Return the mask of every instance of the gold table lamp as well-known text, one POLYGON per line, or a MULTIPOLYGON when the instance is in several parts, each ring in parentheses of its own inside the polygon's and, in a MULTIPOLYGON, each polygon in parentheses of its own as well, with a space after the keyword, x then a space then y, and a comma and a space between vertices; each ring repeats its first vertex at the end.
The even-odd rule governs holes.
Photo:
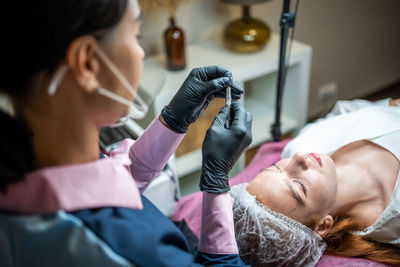
POLYGON ((220 0, 221 2, 231 4, 238 4, 242 5, 242 11, 243 9, 242 17, 229 23, 226 27, 223 34, 224 44, 227 49, 235 52, 244 53, 254 52, 259 50, 263 48, 269 40, 270 36, 270 29, 268 25, 261 20, 251 17, 250 12, 250 6, 253 4, 270 1, 268 0, 220 0))

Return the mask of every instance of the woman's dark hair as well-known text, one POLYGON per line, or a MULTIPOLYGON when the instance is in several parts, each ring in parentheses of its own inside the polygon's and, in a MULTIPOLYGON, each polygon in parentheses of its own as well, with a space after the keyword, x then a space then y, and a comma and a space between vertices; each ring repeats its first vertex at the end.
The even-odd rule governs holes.
MULTIPOLYGON (((127 6, 127 0, 43 0, 39 1, 22 0, 18 1, 4 1, 0 6, 3 12, 11 11, 14 17, 7 16, 7 21, 2 21, 1 25, 2 29, 1 54, 1 64, 0 88, 11 96, 20 95, 25 88, 26 83, 32 75, 44 70, 52 71, 64 57, 67 48, 71 41, 80 36, 103 30, 111 29, 121 21, 127 6)), ((6 20, 4 16, 0 20, 6 20)), ((104 36, 95 36, 99 38, 104 36)))
MULTIPOLYGON (((64 57, 67 48, 71 42, 78 37, 88 34, 94 35, 98 39, 102 39, 121 21, 128 4, 128 0, 43 0, 39 1, 22 0, 18 1, 2 1, 0 8, 3 12, 0 18, 1 31, 0 50, 0 91, 15 99, 22 98, 30 93, 29 82, 35 74, 46 70, 50 75, 64 57)), ((0 121, 2 129, 7 129, 7 133, 0 131, 0 146, 2 155, 0 163, 0 190, 4 191, 7 185, 13 181, 21 180, 26 172, 33 168, 33 160, 29 141, 20 138, 30 139, 30 134, 24 129, 23 124, 5 114, 1 114, 0 121), (5 159, 7 151, 12 151, 13 158, 5 159), (15 161, 16 164, 9 164, 15 161)))

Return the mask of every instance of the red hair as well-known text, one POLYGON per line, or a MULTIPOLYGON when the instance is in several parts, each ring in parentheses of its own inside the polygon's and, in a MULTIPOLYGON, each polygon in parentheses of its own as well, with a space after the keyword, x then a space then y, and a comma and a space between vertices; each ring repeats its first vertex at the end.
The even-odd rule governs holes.
POLYGON ((400 265, 400 248, 368 239, 367 238, 351 234, 352 231, 359 230, 357 222, 353 219, 349 218, 338 217, 334 219, 334 223, 332 228, 325 237, 322 237, 327 244, 327 248, 326 253, 339 256, 364 258, 370 260, 382 263, 400 265))

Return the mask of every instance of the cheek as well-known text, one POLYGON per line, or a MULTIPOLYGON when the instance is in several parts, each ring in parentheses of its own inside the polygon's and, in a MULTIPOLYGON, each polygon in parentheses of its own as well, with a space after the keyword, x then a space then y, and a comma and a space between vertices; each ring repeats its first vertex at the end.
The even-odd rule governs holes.
POLYGON ((120 71, 133 88, 137 89, 142 72, 143 66, 144 52, 143 50, 132 33, 126 34, 118 40, 120 41, 115 45, 114 49, 115 63, 120 71))
POLYGON ((138 45, 126 45, 122 51, 120 55, 121 59, 124 63, 124 70, 122 71, 125 77, 129 82, 131 86, 135 89, 139 88, 138 87, 143 68, 143 61, 144 53, 142 48, 138 45))
POLYGON ((331 196, 332 194, 336 192, 337 182, 336 166, 331 158, 329 157, 327 161, 327 167, 324 173, 324 176, 322 182, 323 183, 325 188, 325 192, 327 193, 327 196, 331 196))
POLYGON ((317 174, 319 175, 315 175, 312 193, 312 203, 318 211, 318 209, 324 209, 327 205, 329 206, 333 198, 336 191, 336 186, 335 179, 332 175, 324 174, 317 174))
POLYGON ((323 158, 324 168, 324 172, 328 177, 330 179, 335 179, 336 177, 336 166, 332 158, 327 155, 323 158))
POLYGON ((134 50, 132 60, 132 69, 133 67, 132 74, 132 84, 136 90, 138 88, 140 79, 143 69, 143 64, 144 52, 141 46, 137 45, 134 48, 134 50))
POLYGON ((326 186, 326 182, 328 178, 328 177, 325 172, 311 172, 306 174, 307 179, 311 185, 311 190, 315 201, 319 201, 318 200, 325 190, 326 186))

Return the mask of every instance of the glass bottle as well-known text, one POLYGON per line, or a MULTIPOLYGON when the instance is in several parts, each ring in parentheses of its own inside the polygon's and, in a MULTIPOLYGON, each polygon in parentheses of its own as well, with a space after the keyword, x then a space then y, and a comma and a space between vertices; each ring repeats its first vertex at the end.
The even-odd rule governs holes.
POLYGON ((243 14, 242 18, 235 20, 228 24, 224 32, 224 43, 226 48, 232 51, 241 53, 245 53, 254 52, 264 48, 270 37, 270 29, 268 25, 263 22, 263 21, 253 17, 250 14, 250 6, 244 4, 243 9, 243 14))
POLYGON ((180 70, 184 69, 186 65, 185 61, 184 40, 184 34, 182 30, 176 26, 174 17, 170 17, 169 21, 170 23, 169 27, 166 30, 164 34, 165 47, 167 60, 167 68, 170 70, 180 70))

